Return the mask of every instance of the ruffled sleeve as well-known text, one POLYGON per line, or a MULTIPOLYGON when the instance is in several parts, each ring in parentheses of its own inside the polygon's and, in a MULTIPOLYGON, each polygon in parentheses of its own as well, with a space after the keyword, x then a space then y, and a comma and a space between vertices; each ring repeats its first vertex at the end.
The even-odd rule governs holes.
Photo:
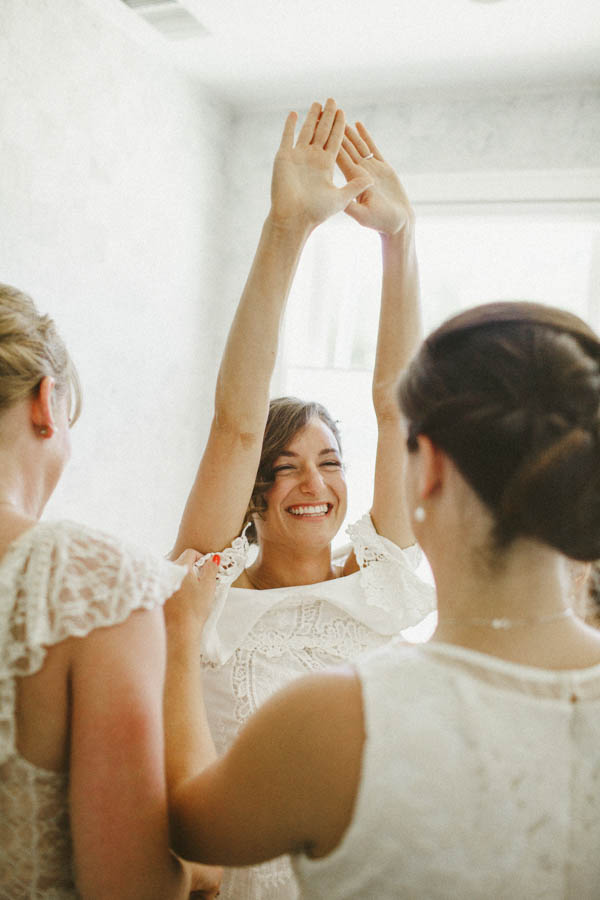
MULTIPOLYGON (((231 586, 246 567, 250 550, 250 546, 245 534, 251 523, 247 523, 240 536, 234 539, 231 546, 219 552, 220 562, 217 573, 217 583, 214 603, 203 630, 201 645, 201 651, 205 661, 209 661, 214 663, 223 661, 222 642, 218 632, 218 627, 231 586)), ((201 565, 214 554, 210 553, 204 555, 196 564, 201 565)))
POLYGON ((404 550, 377 532, 368 512, 355 523, 348 526, 347 531, 360 569, 361 583, 367 605, 389 613, 394 613, 402 617, 401 628, 407 628, 417 624, 436 608, 435 592, 432 586, 418 576, 416 570, 421 559, 421 551, 417 543, 404 550))
POLYGON ((148 609, 161 604, 178 589, 185 574, 185 569, 143 550, 127 546, 115 538, 72 522, 37 523, 11 544, 0 564, 0 760, 14 749, 14 678, 35 673, 42 667, 48 647, 72 636, 83 637, 96 628, 122 623, 135 609, 148 609))

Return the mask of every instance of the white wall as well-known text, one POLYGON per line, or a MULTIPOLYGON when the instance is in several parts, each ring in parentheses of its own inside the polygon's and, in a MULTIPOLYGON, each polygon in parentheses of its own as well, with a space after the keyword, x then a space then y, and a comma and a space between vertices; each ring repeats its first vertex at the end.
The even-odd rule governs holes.
POLYGON ((0 0, 0 197, 0 279, 31 293, 40 308, 53 314, 78 366, 84 387, 84 413, 73 431, 73 459, 47 511, 48 517, 70 517, 145 543, 164 553, 170 548, 208 426, 216 364, 211 318, 219 316, 223 260, 219 240, 223 227, 224 165, 230 121, 229 112, 184 76, 77 0, 0 0))
MULTIPOLYGON (((73 431, 74 457, 47 514, 79 519, 167 551, 208 429, 217 362, 269 203, 270 172, 286 109, 233 113, 159 55, 135 42, 93 6, 77 0, 0 0, 0 278, 32 293, 41 308, 54 314, 81 372, 85 393, 84 415, 73 431)), ((394 165, 410 180, 438 174, 597 171, 600 140, 600 89, 484 95, 413 93, 399 96, 397 103, 347 106, 349 119, 362 118, 394 165)))

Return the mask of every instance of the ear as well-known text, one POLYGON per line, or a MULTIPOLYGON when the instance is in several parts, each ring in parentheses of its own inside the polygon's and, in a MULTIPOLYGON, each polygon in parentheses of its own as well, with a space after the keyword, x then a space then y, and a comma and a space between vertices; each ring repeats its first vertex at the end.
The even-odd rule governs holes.
POLYGON ((442 486, 445 470, 445 454, 425 435, 418 435, 417 439, 419 447, 418 454, 418 480, 417 487, 420 500, 424 500, 431 496, 442 486))
POLYGON ((53 378, 49 376, 45 376, 40 383, 37 391, 32 398, 31 405, 31 419, 36 432, 45 438, 51 437, 54 431, 53 403, 52 405, 55 383, 53 378))

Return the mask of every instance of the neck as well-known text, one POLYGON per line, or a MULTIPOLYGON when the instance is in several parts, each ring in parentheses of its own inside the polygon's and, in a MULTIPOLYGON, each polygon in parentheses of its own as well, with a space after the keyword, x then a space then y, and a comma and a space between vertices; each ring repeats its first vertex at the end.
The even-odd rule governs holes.
POLYGON ((20 517, 37 520, 41 515, 49 492, 43 474, 42 465, 29 464, 28 458, 25 453, 18 453, 0 452, 0 510, 3 515, 13 513, 20 517))
POLYGON ((557 552, 531 541, 518 542, 493 563, 493 567, 474 557, 465 560, 465 553, 439 560, 434 572, 438 589, 438 625, 434 640, 457 642, 462 634, 469 632, 471 646, 479 633, 486 647, 493 638, 488 632, 493 631, 499 641, 504 640, 507 633, 517 627, 521 629, 564 625, 568 620, 565 610, 569 608, 567 577, 563 559, 557 552))
POLYGON ((267 544, 260 544, 258 556, 254 563, 246 570, 248 578, 256 589, 265 589, 318 583, 336 577, 331 562, 331 548, 329 544, 320 551, 311 550, 303 552, 297 548, 289 548, 267 544))

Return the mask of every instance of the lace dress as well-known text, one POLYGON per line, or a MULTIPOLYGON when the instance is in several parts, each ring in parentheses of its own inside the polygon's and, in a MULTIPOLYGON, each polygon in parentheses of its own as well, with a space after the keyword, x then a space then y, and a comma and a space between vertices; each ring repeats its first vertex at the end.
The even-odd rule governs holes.
POLYGON ((367 739, 363 755, 361 781, 352 820, 337 849, 319 861, 297 855, 293 863, 305 900, 351 900, 360 898, 450 900, 591 900, 600 896, 600 665, 580 670, 550 671, 506 662, 472 650, 436 643, 411 646, 393 643, 355 664, 362 684, 367 739))
MULTIPOLYGON (((215 606, 206 624, 203 637, 204 687, 210 725, 219 755, 228 748, 245 722, 267 698, 298 676, 355 658, 360 654, 387 643, 391 636, 421 621, 435 606, 434 590, 414 574, 420 552, 415 546, 403 551, 377 533, 368 514, 347 530, 360 568, 355 574, 316 584, 259 591, 229 587, 246 565, 249 547, 243 535, 222 553, 215 606)), ((258 866, 226 869, 221 890, 221 900, 296 900, 299 891, 287 856, 258 866)))
POLYGON ((126 549, 111 537, 71 522, 38 523, 11 543, 0 562, 0 900, 70 900, 78 896, 73 877, 68 805, 68 773, 51 771, 37 767, 21 756, 17 750, 15 713, 16 679, 39 671, 44 663, 46 648, 71 636, 83 637, 96 628, 123 622, 133 610, 161 604, 179 587, 184 569, 138 550, 126 549))

